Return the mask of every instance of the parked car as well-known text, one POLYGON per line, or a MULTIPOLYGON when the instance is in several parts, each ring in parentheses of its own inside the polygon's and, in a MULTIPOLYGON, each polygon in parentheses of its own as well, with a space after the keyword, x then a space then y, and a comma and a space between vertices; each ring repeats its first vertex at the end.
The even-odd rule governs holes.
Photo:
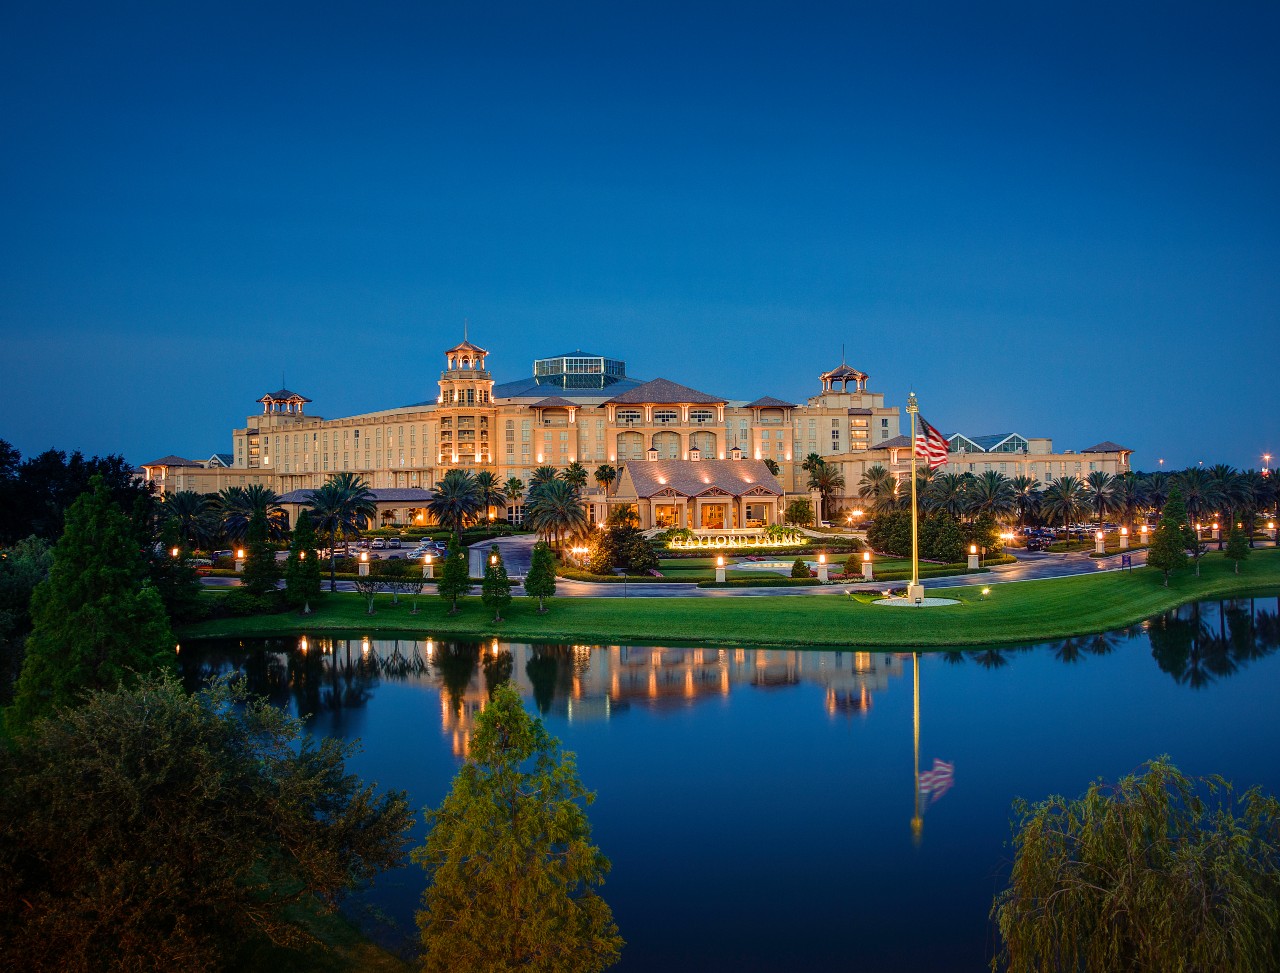
POLYGON ((390 538, 386 540, 386 547, 390 549, 397 549, 402 547, 400 538, 390 538))
POLYGON ((381 550, 386 549, 387 545, 385 540, 381 538, 375 538, 372 542, 371 549, 376 550, 381 550))

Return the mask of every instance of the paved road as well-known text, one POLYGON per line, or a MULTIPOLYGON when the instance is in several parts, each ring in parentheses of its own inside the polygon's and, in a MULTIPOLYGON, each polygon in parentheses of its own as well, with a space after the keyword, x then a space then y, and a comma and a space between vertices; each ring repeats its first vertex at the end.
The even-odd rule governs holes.
MULTIPOLYGON (((805 597, 839 595, 855 591, 879 591, 904 587, 904 582, 858 582, 816 586, 728 588, 700 588, 692 583, 647 583, 638 580, 624 584, 585 582, 557 579, 557 595, 582 597, 653 598, 690 597, 805 597)), ((979 585, 983 586, 1020 581, 1063 577, 1121 570, 1121 554, 1095 560, 1084 554, 1023 553, 1016 563, 996 566, 984 573, 925 580, 926 589, 935 589, 979 585)), ((498 545, 512 579, 522 579, 528 570, 534 539, 531 535, 519 535, 473 545, 487 549, 494 543, 498 545)), ((202 580, 212 587, 239 585, 237 578, 211 577, 202 580)), ((1136 551, 1131 554, 1134 568, 1145 565, 1145 552, 1136 551)), ((339 580, 337 584, 338 591, 355 591, 353 582, 339 580)), ((514 586, 517 593, 523 593, 518 581, 514 586)))

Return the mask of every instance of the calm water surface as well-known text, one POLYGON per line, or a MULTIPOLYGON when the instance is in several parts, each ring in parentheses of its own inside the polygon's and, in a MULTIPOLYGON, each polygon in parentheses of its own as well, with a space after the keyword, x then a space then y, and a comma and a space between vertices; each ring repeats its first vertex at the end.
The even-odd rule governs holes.
MULTIPOLYGON (((578 760, 581 777, 599 796, 591 811, 595 838, 614 865, 603 892, 625 937, 622 970, 982 970, 992 950, 989 904, 1007 874, 1010 801, 1081 792, 1097 775, 1113 778, 1164 752, 1190 774, 1214 773, 1280 793, 1278 601, 1271 598, 1193 606, 1118 633, 1023 648, 936 653, 543 645, 370 639, 321 639, 185 645, 179 656, 189 685, 231 668, 247 672, 255 689, 308 719, 309 732, 364 741, 352 769, 383 786, 406 789, 415 806, 438 805, 463 759, 489 685, 508 676, 578 760)), ((357 904, 386 913, 385 941, 410 943, 424 879, 419 868, 407 867, 384 876, 357 904)))

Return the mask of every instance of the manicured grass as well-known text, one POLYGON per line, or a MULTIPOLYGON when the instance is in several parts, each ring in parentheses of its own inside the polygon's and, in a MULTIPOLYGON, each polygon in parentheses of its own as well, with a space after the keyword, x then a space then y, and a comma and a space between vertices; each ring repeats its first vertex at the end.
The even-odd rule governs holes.
POLYGON ((1120 628, 1192 600, 1280 594, 1280 551, 1255 551, 1236 576, 1225 557, 1206 555, 1199 580, 1188 567, 1174 576, 1166 590, 1159 573, 1151 569, 992 585, 990 598, 983 599, 978 587, 941 589, 937 594, 960 601, 954 606, 921 610, 874 606, 868 598, 839 595, 670 598, 557 598, 550 601, 547 615, 536 614, 536 599, 516 598, 498 625, 476 596, 464 599, 458 616, 448 617, 446 604, 436 596, 420 598, 420 615, 410 615, 407 603, 395 609, 380 597, 376 616, 365 615, 363 598, 354 594, 328 595, 315 614, 305 617, 289 614, 204 622, 183 629, 181 638, 296 634, 341 631, 358 633, 403 631, 440 636, 494 637, 517 640, 662 643, 677 641, 725 644, 876 647, 928 647, 1047 640, 1120 628))

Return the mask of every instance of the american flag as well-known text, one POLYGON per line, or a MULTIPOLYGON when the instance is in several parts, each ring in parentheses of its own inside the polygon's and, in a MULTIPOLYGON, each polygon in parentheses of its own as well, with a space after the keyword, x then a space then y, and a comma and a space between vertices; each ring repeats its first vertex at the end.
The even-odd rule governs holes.
POLYGON ((919 790, 922 795, 929 798, 929 804, 937 801, 950 789, 953 783, 954 764, 934 758, 933 769, 924 772, 919 775, 919 790))
POLYGON ((949 444, 943 435, 926 421, 923 416, 918 414, 920 430, 915 439, 915 456, 927 461, 929 469, 936 469, 946 464, 948 460, 949 444))

